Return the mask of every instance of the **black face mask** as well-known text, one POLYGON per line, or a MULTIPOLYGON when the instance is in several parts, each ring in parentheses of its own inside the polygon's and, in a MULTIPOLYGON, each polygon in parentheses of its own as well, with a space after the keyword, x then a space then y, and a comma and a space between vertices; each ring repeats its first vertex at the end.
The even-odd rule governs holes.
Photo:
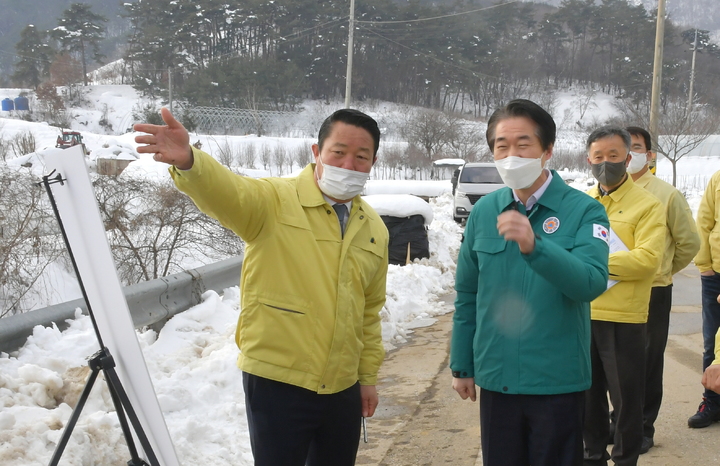
POLYGON ((607 187, 613 187, 621 182, 626 173, 626 160, 619 162, 607 162, 607 161, 595 164, 591 164, 592 175, 597 179, 600 184, 607 187))

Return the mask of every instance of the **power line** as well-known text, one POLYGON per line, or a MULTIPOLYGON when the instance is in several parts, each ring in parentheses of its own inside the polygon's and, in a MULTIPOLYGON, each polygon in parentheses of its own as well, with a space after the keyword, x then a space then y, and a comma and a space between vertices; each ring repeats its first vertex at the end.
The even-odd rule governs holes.
POLYGON ((468 72, 477 77, 483 77, 493 79, 500 79, 497 77, 488 75, 460 66, 456 64, 444 61, 432 55, 412 48, 393 40, 386 37, 371 29, 362 26, 359 27, 387 41, 409 50, 415 53, 423 56, 427 58, 438 62, 442 64, 448 65, 459 69, 463 71, 468 72))
POLYGON ((487 10, 516 3, 518 3, 518 0, 515 0, 510 2, 498 4, 473 10, 467 11, 432 17, 426 18, 422 18, 411 20, 382 21, 360 21, 356 20, 355 23, 374 24, 393 24, 408 23, 428 21, 464 15, 487 10))
POLYGON ((43 59, 35 57, 32 57, 4 51, 0 50, 0 54, 6 55, 33 61, 52 63, 52 60, 43 59))

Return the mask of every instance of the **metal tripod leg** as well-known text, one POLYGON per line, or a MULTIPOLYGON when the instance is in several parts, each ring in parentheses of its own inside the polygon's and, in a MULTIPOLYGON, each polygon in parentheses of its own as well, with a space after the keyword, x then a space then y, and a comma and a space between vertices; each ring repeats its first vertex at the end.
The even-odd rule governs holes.
POLYGON ((153 466, 160 466, 144 431, 115 370, 115 363, 107 348, 103 348, 94 354, 90 359, 88 364, 91 370, 87 383, 69 420, 48 466, 57 466, 94 384, 100 371, 103 371, 120 423, 132 459, 126 465, 131 466, 151 466, 139 457, 126 417, 126 411, 129 418, 144 450, 153 466))

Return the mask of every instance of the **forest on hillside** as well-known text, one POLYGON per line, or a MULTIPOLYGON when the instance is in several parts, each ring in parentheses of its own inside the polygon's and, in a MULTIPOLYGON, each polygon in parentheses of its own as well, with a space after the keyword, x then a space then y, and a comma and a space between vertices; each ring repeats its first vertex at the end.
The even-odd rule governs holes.
MULTIPOLYGON (((438 8, 413 1, 400 3, 389 0, 369 0, 356 3, 356 26, 354 34, 353 98, 384 100, 483 116, 503 102, 518 96, 534 96, 539 102, 546 93, 576 85, 588 85, 641 102, 650 98, 656 20, 653 13, 626 0, 564 0, 557 9, 543 4, 515 2, 480 7, 474 2, 456 2, 452 8, 438 8)), ((192 104, 281 110, 293 108, 302 98, 333 99, 344 94, 348 32, 348 12, 346 3, 329 0, 242 0, 230 7, 220 0, 146 0, 125 4, 132 27, 126 57, 130 79, 145 92, 155 94, 165 91, 169 68, 178 93, 192 104)), ((687 95, 690 75, 690 46, 694 39, 694 30, 683 30, 670 21, 666 22, 663 91, 667 100, 687 95)), ((706 31, 701 31, 696 68, 695 94, 704 102, 720 105, 720 53, 706 31)))
MULTIPOLYGON (((608 92, 641 106, 650 99, 656 24, 655 13, 633 0, 561 0, 558 6, 517 1, 493 3, 489 0, 459 0, 452 2, 428 2, 424 0, 366 0, 356 1, 352 82, 352 97, 356 100, 382 100, 431 108, 481 118, 509 99, 522 96, 547 104, 556 91, 576 86, 608 92)), ((347 0, 240 0, 230 3, 223 0, 138 0, 122 3, 127 41, 120 46, 123 58, 122 79, 151 97, 167 97, 169 82, 173 84, 174 97, 195 106, 213 106, 272 110, 294 110, 304 98, 334 100, 345 96, 349 11, 347 0)), ((102 14, 83 19, 66 13, 61 21, 78 23, 77 30, 62 37, 60 29, 26 26, 16 47, 17 57, 11 84, 36 88, 47 81, 64 86, 83 79, 84 71, 108 58, 101 53, 102 38, 108 35, 111 24, 102 14), (83 43, 82 34, 93 35, 83 43)), ((695 30, 678 26, 670 19, 666 21, 663 75, 663 105, 688 99, 695 30)), ((708 30, 699 30, 693 96, 696 103, 720 107, 720 52, 708 30)), ((95 7, 88 5, 80 11, 95 15, 95 7)))

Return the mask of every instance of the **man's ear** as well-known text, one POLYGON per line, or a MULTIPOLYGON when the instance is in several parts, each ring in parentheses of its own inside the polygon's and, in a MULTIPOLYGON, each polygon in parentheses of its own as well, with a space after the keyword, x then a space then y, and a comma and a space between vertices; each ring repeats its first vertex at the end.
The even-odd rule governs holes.
POLYGON ((550 144, 545 152, 546 154, 545 164, 552 156, 553 154, 554 145, 552 144, 551 145, 550 144))
POLYGON ((373 158, 372 165, 374 165, 377 160, 377 156, 374 156, 373 158))
POLYGON ((313 144, 311 147, 315 161, 317 164, 317 159, 319 156, 320 152, 318 144, 313 144))
POLYGON ((629 151, 626 157, 626 161, 625 166, 627 168, 633 156, 629 151))

